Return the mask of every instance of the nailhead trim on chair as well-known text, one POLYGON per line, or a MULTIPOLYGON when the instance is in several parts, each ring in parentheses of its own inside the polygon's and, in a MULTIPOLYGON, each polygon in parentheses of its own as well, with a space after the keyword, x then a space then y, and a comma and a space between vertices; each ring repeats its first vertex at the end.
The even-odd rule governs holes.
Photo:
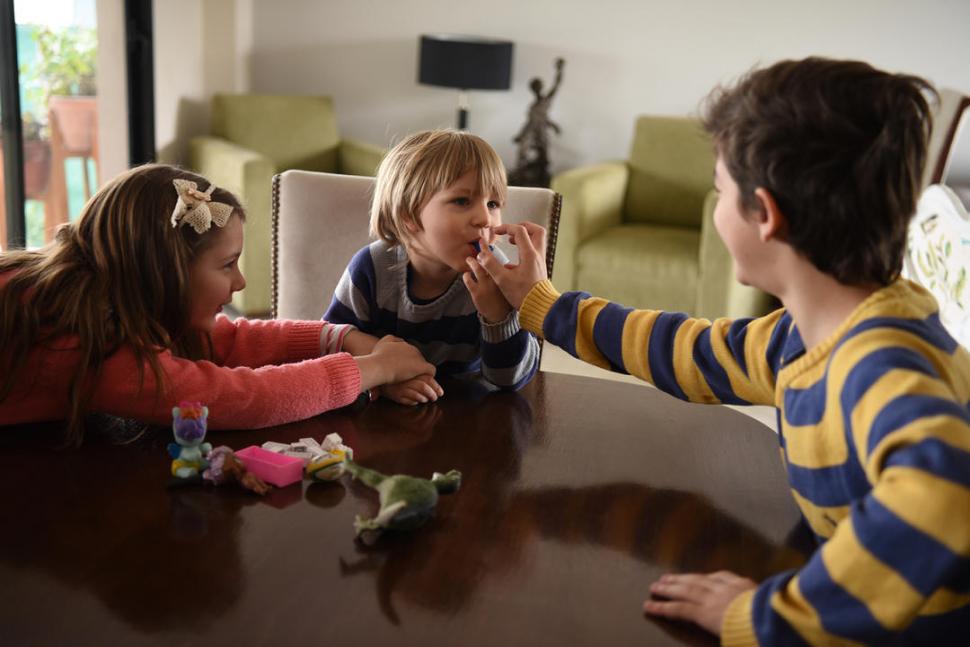
POLYGON ((279 197, 281 174, 275 174, 272 180, 271 236, 271 315, 274 320, 278 317, 278 305, 279 291, 278 287, 279 277, 278 259, 279 257, 279 236, 278 232, 279 226, 279 197))
POLYGON ((548 278, 551 280, 553 272, 553 267, 556 247, 558 236, 558 230, 561 212, 562 200, 562 194, 556 193, 553 200, 553 204, 549 218, 549 225, 547 235, 547 240, 546 261, 548 278))

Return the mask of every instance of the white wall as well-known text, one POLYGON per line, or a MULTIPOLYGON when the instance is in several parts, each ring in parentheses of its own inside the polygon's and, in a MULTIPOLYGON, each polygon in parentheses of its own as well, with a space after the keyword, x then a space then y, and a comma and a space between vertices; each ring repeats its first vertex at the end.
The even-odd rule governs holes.
POLYGON ((248 49, 253 31, 251 23, 251 0, 155 0, 153 4, 156 143, 159 161, 184 162, 188 139, 192 136, 207 133, 209 125, 209 105, 212 94, 219 92, 246 92, 249 87, 248 49))
POLYGON ((471 129, 489 140, 509 164, 515 160, 512 138, 522 125, 531 97, 527 83, 534 75, 552 81, 552 62, 557 55, 566 58, 565 80, 550 114, 564 129, 550 149, 554 170, 626 155, 635 115, 643 113, 687 114, 693 112, 714 84, 729 81, 754 65, 813 54, 864 59, 881 68, 923 75, 937 84, 970 93, 970 4, 967 0, 872 0, 796 2, 789 0, 741 0, 717 3, 698 0, 494 0, 472 3, 445 0, 155 0, 156 136, 162 160, 183 160, 188 137, 208 132, 208 102, 215 91, 323 94, 334 96, 342 134, 385 146, 413 130, 454 124, 457 92, 416 84, 418 36, 423 33, 449 32, 508 38, 516 44, 511 92, 471 92, 471 129))
POLYGON ((124 9, 121 0, 98 0, 96 4, 98 33, 97 71, 98 95, 97 105, 98 117, 99 175, 98 180, 99 186, 128 168, 128 136, 127 83, 125 61, 124 9))
POLYGON ((732 2, 633 0, 493 0, 471 3, 452 0, 257 0, 252 3, 248 85, 253 92, 326 94, 334 96, 341 133, 383 146, 416 129, 453 125, 457 92, 416 84, 417 37, 422 33, 449 32, 508 38, 516 44, 511 92, 471 92, 471 129, 491 141, 508 164, 515 160, 511 139, 522 124, 531 96, 526 84, 536 74, 549 83, 555 56, 566 58, 565 79, 550 114, 564 129, 550 149, 555 170, 626 155, 635 115, 643 113, 693 113, 710 88, 758 64, 813 54, 864 59, 881 68, 923 75, 935 83, 970 92, 970 3, 965 0, 872 0, 796 2, 785 0, 740 0, 732 2))

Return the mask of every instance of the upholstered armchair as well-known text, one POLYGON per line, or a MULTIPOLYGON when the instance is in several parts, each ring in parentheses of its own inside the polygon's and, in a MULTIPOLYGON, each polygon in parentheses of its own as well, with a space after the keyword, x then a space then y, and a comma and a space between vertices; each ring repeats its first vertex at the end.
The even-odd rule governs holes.
POLYGON ((643 116, 638 119, 629 159, 570 170, 554 177, 551 189, 563 195, 563 211, 560 222, 556 269, 552 280, 559 290, 582 290, 633 307, 672 310, 709 318, 751 316, 768 312, 772 306, 770 296, 736 282, 731 257, 714 228, 712 214, 716 199, 712 187, 714 160, 712 145, 696 120, 674 117, 643 116))
POLYGON ((289 169, 297 169, 356 175, 374 175, 384 152, 378 147, 339 138, 331 98, 318 96, 246 95, 218 94, 212 100, 211 135, 193 138, 189 147, 189 165, 219 186, 231 190, 241 199, 247 210, 245 246, 240 262, 248 286, 235 296, 233 305, 244 314, 262 314, 270 312, 271 222, 271 196, 273 175, 289 169))

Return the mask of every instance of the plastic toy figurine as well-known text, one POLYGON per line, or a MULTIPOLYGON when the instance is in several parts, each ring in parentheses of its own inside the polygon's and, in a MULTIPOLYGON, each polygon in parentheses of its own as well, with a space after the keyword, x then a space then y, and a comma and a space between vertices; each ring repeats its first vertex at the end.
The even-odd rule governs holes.
POLYGON ((247 468, 241 459, 237 457, 232 449, 226 446, 220 446, 211 450, 208 456, 209 466, 203 474, 203 479, 215 485, 231 482, 237 483, 240 487, 260 495, 266 494, 272 487, 247 468))
POLYGON ((226 446, 220 446, 213 449, 210 443, 204 441, 207 428, 208 408, 200 403, 183 401, 179 406, 173 408, 173 431, 175 442, 168 445, 169 454, 174 459, 170 468, 176 484, 191 484, 203 482, 219 485, 232 481, 245 489, 262 495, 269 491, 270 486, 248 470, 245 465, 235 454, 232 449, 226 446))
POLYGON ((348 458, 345 462, 346 471, 366 485, 377 490, 379 494, 380 508, 376 517, 367 520, 357 515, 354 524, 357 536, 367 545, 373 545, 385 530, 408 530, 419 527, 433 515, 438 499, 439 493, 445 494, 458 491, 461 481, 461 473, 454 469, 445 474, 434 473, 430 480, 403 475, 386 476, 368 468, 362 467, 348 458))
POLYGON ((169 443, 168 450, 173 459, 171 468, 172 476, 183 479, 197 479, 202 471, 209 466, 206 458, 212 449, 211 444, 203 441, 206 433, 208 408, 200 403, 183 401, 179 406, 173 408, 173 431, 175 443, 169 443))
POLYGON ((343 443, 342 438, 335 432, 325 437, 324 442, 318 446, 319 451, 306 466, 306 474, 315 481, 335 481, 344 473, 347 460, 353 460, 353 449, 343 443))

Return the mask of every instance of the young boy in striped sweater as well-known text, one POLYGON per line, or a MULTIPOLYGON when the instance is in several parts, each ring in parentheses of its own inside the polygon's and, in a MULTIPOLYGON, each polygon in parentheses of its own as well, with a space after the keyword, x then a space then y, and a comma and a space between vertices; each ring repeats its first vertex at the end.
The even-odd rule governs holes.
POLYGON ((933 91, 921 78, 883 73, 864 63, 811 58, 784 62, 748 74, 733 88, 713 92, 704 119, 717 153, 715 225, 735 260, 737 279, 776 295, 785 307, 762 318, 707 321, 676 313, 629 309, 576 291, 560 295, 544 277, 544 231, 532 225, 502 227, 519 247, 521 264, 508 269, 484 251, 477 258, 520 314, 523 326, 589 363, 642 377, 676 397, 697 402, 774 405, 778 410, 780 441, 793 495, 819 546, 802 570, 781 573, 759 584, 730 573, 666 575, 652 585, 643 609, 650 614, 695 622, 721 637, 722 645, 966 644, 970 610, 970 357, 941 326, 935 299, 921 286, 900 278, 908 224, 918 196, 930 121, 925 94, 933 91))
MULTIPOLYGON (((539 365, 538 339, 520 327, 518 316, 485 271, 473 275, 465 261, 476 254, 479 239, 487 246, 496 237, 491 229, 501 224, 501 210, 507 191, 505 170, 500 158, 487 142, 470 133, 446 129, 420 132, 403 139, 385 157, 378 170, 371 212, 370 230, 378 240, 356 253, 339 282, 324 319, 332 323, 353 324, 361 333, 344 346, 354 355, 367 354, 381 336, 392 334, 416 346, 441 375, 479 374, 498 388, 518 389, 530 380, 539 365)), ((444 393, 433 375, 425 375, 397 384, 381 385, 374 394, 408 405, 434 401, 444 393)))

